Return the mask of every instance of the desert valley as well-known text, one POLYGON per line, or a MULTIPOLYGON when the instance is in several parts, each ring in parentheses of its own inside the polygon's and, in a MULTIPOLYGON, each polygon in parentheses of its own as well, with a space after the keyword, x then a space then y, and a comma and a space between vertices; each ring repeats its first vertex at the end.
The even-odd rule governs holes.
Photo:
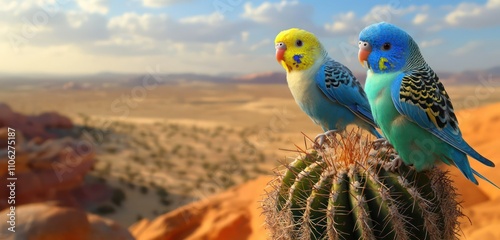
MULTIPOLYGON (((51 205, 32 205, 53 200, 63 200, 64 207, 71 206, 91 224, 85 231, 104 232, 118 239, 266 239, 266 234, 259 206, 266 184, 272 179, 273 169, 295 157, 295 146, 311 145, 303 135, 313 137, 321 131, 296 105, 287 87, 284 75, 276 72, 250 75, 225 77, 194 75, 121 75, 105 74, 81 77, 64 77, 40 79, 31 78, 19 79, 4 75, 0 81, 1 125, 18 129, 19 153, 17 171, 24 176, 34 176, 30 186, 18 191, 41 192, 35 197, 26 196, 18 201, 33 207, 24 214, 47 212, 51 205), (80 160, 76 162, 64 162, 64 151, 70 151, 80 160)), ((443 81, 454 103, 465 139, 481 153, 500 165, 499 140, 497 135, 500 131, 500 76, 497 68, 486 71, 443 75, 443 81)), ((481 180, 479 188, 470 183, 455 169, 450 169, 463 202, 464 212, 469 218, 462 221, 463 239, 500 239, 500 235, 495 227, 500 224, 500 191, 481 180)), ((498 184, 500 180, 497 168, 488 168, 474 164, 478 170, 498 184)), ((23 230, 23 220, 19 220, 19 231, 23 230)), ((2 232, 5 222, 2 215, 2 232)))

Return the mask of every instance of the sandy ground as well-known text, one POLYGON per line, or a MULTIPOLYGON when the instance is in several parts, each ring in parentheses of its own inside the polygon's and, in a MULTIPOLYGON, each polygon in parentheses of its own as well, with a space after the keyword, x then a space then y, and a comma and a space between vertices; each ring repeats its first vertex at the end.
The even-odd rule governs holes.
MULTIPOLYGON (((88 208, 94 211, 104 205, 113 207, 114 213, 99 213, 127 226, 142 218, 153 218, 191 202, 206 198, 231 187, 262 175, 270 175, 273 169, 282 161, 295 154, 279 149, 295 149, 294 144, 305 145, 301 132, 314 137, 320 130, 297 106, 285 85, 233 85, 205 84, 200 85, 162 86, 139 95, 130 88, 115 88, 92 90, 65 90, 43 89, 1 90, 0 101, 5 102, 17 111, 30 114, 53 111, 70 116, 75 122, 89 127, 88 138, 98 150, 97 163, 89 181, 104 181, 115 189, 120 189, 126 194, 121 204, 110 202, 88 208)), ((462 111, 458 113, 465 138, 487 157, 495 157, 499 145, 495 134, 499 132, 498 114, 490 109, 478 112, 462 111), (478 118, 488 120, 477 124, 478 118)), ((494 94, 475 96, 475 86, 456 87, 446 88, 458 109, 479 107, 492 102, 500 101, 500 88, 494 88, 494 94)), ((498 197, 500 193, 482 182, 480 187, 489 200, 498 197)), ((496 174, 497 169, 476 168, 500 184, 500 175, 496 174)))

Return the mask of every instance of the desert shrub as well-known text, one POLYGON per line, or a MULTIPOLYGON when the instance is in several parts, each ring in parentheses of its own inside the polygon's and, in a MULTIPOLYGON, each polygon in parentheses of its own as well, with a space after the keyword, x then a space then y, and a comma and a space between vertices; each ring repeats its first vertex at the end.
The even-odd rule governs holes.
POLYGON ((119 206, 121 206, 124 200, 126 200, 126 195, 124 191, 120 188, 114 188, 112 191, 111 201, 114 205, 119 206))

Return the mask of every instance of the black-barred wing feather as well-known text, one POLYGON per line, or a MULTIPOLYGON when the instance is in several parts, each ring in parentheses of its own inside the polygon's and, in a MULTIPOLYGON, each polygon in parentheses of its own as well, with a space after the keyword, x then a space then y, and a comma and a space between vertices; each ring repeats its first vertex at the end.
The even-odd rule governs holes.
POLYGON ((376 127, 371 112, 368 100, 364 91, 359 82, 348 68, 341 64, 331 59, 329 59, 326 63, 322 65, 315 77, 316 84, 321 90, 331 101, 335 101, 347 107, 355 114, 360 117, 373 126, 376 127))

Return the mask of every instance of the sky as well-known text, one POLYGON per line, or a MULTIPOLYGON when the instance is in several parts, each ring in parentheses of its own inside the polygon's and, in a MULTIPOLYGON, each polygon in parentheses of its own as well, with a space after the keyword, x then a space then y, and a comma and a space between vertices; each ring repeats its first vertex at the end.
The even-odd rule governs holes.
POLYGON ((282 30, 294 27, 302 28, 315 33, 333 58, 345 64, 354 71, 363 71, 357 60, 357 44, 359 32, 368 25, 382 21, 393 23, 406 30, 418 43, 428 63, 434 70, 457 72, 467 70, 485 69, 499 65, 500 47, 500 0, 474 1, 389 0, 377 1, 299 1, 287 0, 265 1, 221 0, 28 0, 19 1, 0 0, 0 55, 0 74, 55 74, 142 73, 154 68, 163 73, 242 74, 284 70, 275 60, 274 38, 282 30))

